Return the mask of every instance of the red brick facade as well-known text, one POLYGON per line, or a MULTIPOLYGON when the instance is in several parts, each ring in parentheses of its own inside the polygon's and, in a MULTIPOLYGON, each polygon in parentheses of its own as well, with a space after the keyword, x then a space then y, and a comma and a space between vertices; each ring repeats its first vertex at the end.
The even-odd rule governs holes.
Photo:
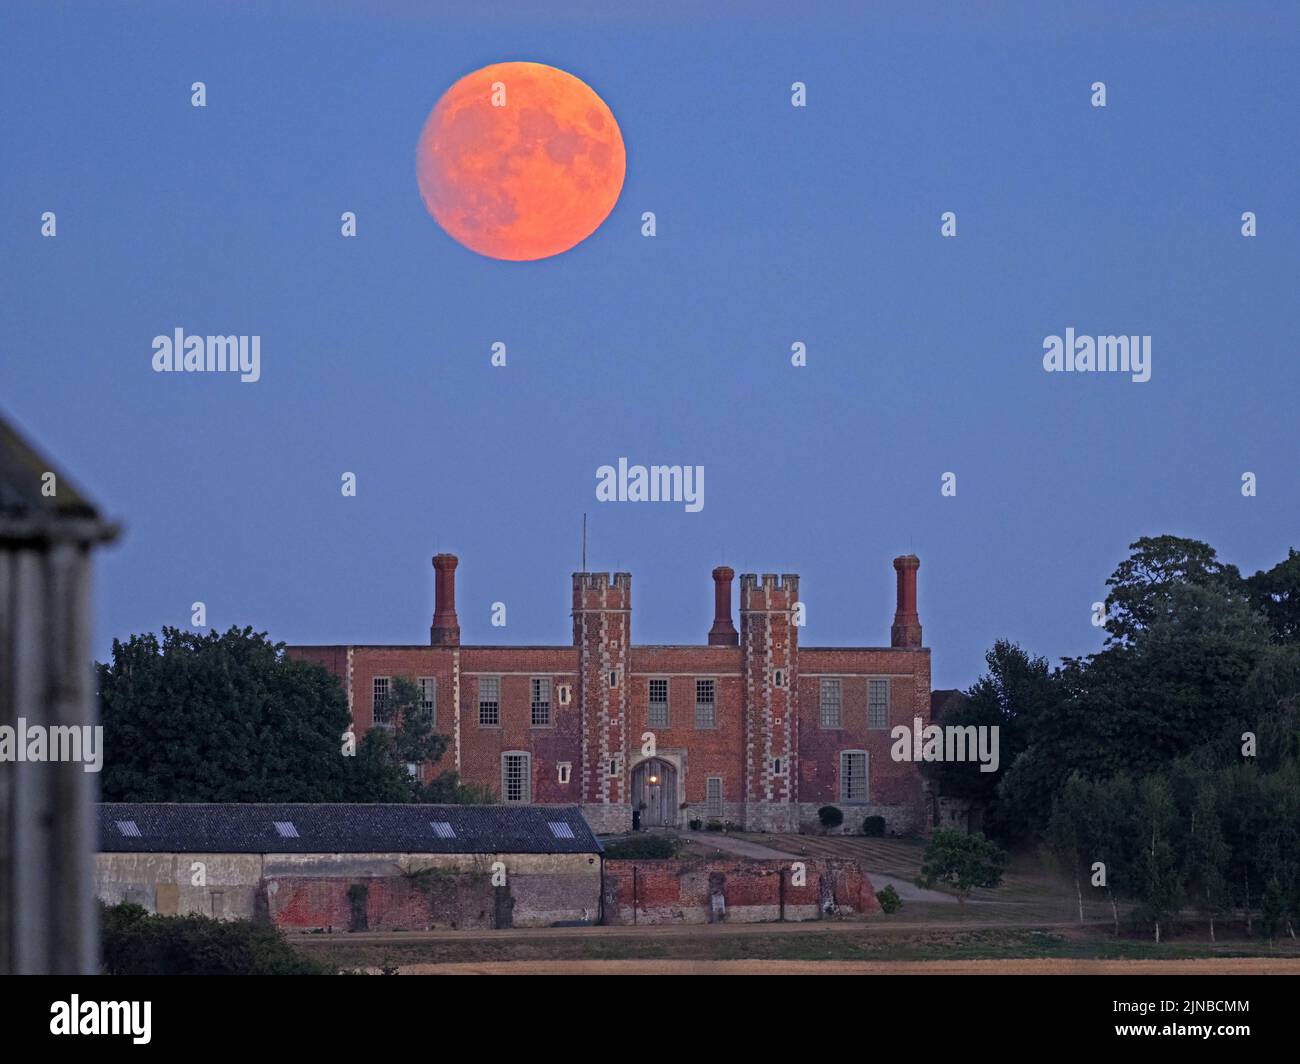
POLYGON ((834 803, 844 811, 846 827, 859 827, 864 815, 884 815, 893 829, 923 826, 920 776, 915 763, 892 761, 890 729, 930 717, 930 649, 923 647, 916 601, 916 558, 897 558, 898 599, 889 648, 799 647, 803 612, 797 575, 741 575, 739 633, 730 620, 732 570, 715 569, 715 617, 706 645, 635 646, 632 642, 631 574, 573 574, 573 646, 461 646, 454 600, 455 556, 435 557, 438 597, 429 646, 300 646, 287 649, 292 657, 320 664, 340 678, 360 738, 374 723, 375 679, 432 679, 436 686, 436 726, 451 742, 436 771, 456 769, 464 781, 490 786, 504 800, 581 805, 596 831, 624 830, 643 802, 642 822, 684 825, 690 820, 728 820, 753 830, 793 831, 815 820, 818 806, 834 803))

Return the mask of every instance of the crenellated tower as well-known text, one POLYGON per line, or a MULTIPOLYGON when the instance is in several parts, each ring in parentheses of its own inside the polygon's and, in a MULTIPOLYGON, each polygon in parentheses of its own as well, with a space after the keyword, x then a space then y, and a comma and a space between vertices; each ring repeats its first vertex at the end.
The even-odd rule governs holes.
POLYGON ((794 614, 800 580, 796 574, 741 575, 740 605, 745 727, 744 775, 745 827, 753 831, 798 831, 797 781, 798 717, 798 642, 794 614))
POLYGON ((627 573, 573 573, 573 610, 574 644, 578 652, 576 699, 580 716, 581 742, 581 799, 584 815, 596 832, 620 831, 632 826, 628 776, 631 613, 631 575, 627 573))

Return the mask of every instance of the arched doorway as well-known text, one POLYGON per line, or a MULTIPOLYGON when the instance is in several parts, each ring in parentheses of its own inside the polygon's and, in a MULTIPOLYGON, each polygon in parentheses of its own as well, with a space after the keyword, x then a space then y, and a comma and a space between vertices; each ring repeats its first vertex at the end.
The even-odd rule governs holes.
POLYGON ((660 758, 650 758, 639 763, 633 768, 632 781, 633 800, 641 811, 641 823, 642 827, 678 826, 678 802, 677 771, 674 765, 660 758))

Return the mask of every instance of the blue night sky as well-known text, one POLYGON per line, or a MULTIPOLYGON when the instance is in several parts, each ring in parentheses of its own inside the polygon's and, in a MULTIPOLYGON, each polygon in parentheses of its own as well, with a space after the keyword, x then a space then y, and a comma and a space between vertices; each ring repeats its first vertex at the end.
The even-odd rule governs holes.
POLYGON ((1300 8, 1290 3, 841 5, 657 3, 643 16, 622 4, 65 4, 5 2, 0 28, 0 409, 126 527, 98 566, 96 656, 130 633, 189 623, 191 602, 205 601, 210 625, 250 624, 286 642, 426 643, 436 550, 459 553, 458 609, 465 643, 566 643, 583 511, 590 515, 589 569, 633 572, 637 643, 703 642, 712 617, 711 567, 801 574, 806 645, 888 644, 896 553, 920 555, 920 611, 937 687, 969 686, 996 637, 1056 659, 1101 645, 1088 613, 1132 539, 1166 532, 1205 539, 1246 572, 1273 565, 1300 541, 1297 424, 1300 246, 1300 8), (629 154, 624 193, 603 227, 568 254, 528 264, 486 260, 457 245, 427 214, 416 187, 414 148, 427 112, 458 77, 512 58, 557 65, 590 83, 617 116, 629 154), (262 380, 151 371, 152 337, 175 330, 262 336, 262 380), (1065 331, 1152 335, 1153 379, 1043 372, 1042 339, 1065 331), (618 460, 705 466, 705 506, 596 503, 595 470, 618 460), (339 236, 342 211, 358 213, 358 237, 339 236), (57 212, 58 237, 40 237, 41 212, 57 212), (940 214, 957 213, 958 238, 940 237, 940 214), (507 603, 508 627, 490 627, 491 603, 507 603), (808 84, 808 107, 790 107, 793 81, 808 84), (193 81, 207 83, 208 107, 190 107, 193 81), (488 365, 496 340, 508 344, 507 368, 488 365), (658 236, 641 237, 641 212, 656 212, 658 236), (358 474, 357 498, 339 493, 344 470, 358 474), (1258 497, 1241 497, 1242 472, 1258 475, 1258 497), (1095 80, 1107 83, 1107 108, 1089 105, 1095 80), (807 343, 808 366, 789 365, 794 341, 807 343), (1246 210, 1258 215, 1258 237, 1239 235, 1246 210), (945 471, 958 474, 957 497, 940 497, 945 471))

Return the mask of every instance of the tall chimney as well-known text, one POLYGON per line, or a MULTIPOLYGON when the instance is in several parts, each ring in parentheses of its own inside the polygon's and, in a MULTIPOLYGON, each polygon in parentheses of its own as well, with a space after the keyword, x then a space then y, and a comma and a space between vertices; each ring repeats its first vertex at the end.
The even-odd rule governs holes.
POLYGON ((914 554, 894 558, 893 565, 897 574, 897 601, 896 612, 891 632, 891 647, 922 647, 922 631, 916 605, 916 576, 920 563, 914 554))
POLYGON ((739 645, 739 636, 732 619, 731 609, 732 593, 732 584, 735 574, 731 567, 721 566, 712 570, 712 576, 715 583, 715 619, 708 635, 708 645, 735 646, 739 645))
POLYGON ((458 559, 455 555, 442 553, 431 558, 436 573, 435 594, 435 609, 431 626, 431 646, 458 646, 460 642, 460 631, 455 606, 455 575, 458 559))

